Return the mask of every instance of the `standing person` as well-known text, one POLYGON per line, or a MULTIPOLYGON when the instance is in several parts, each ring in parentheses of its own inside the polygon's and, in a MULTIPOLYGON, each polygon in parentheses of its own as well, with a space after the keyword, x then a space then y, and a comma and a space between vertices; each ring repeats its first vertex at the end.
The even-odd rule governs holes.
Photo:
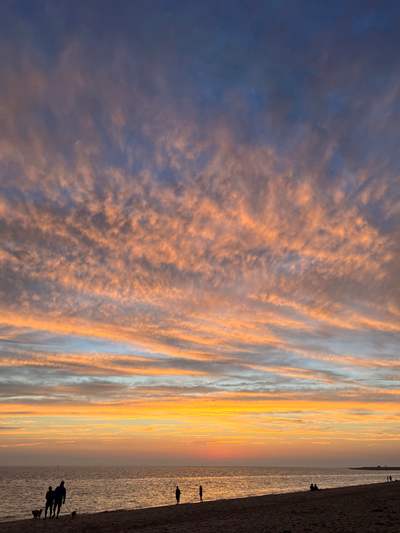
POLYGON ((48 508, 49 510, 49 518, 53 517, 52 516, 53 507, 54 497, 54 490, 53 492, 51 485, 48 490, 45 497, 46 499, 45 511, 45 515, 44 520, 45 518, 46 520, 48 508))
POLYGON ((178 486, 176 488, 176 496, 177 504, 181 503, 180 502, 180 496, 181 492, 178 486))
POLYGON ((203 490, 201 484, 199 487, 199 492, 200 500, 202 503, 203 499, 203 490))
POLYGON ((64 486, 64 481, 61 481, 60 485, 55 489, 54 496, 54 504, 53 517, 54 517, 57 507, 57 514, 56 518, 58 519, 62 503, 66 504, 65 503, 66 495, 66 490, 64 486))

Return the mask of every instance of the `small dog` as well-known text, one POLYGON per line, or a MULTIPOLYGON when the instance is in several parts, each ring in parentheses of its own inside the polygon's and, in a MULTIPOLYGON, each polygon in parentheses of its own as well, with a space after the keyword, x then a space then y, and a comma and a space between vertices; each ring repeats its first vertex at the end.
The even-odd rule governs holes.
POLYGON ((72 519, 73 517, 74 519, 77 514, 77 510, 75 510, 71 512, 72 519))
POLYGON ((32 510, 33 518, 35 521, 38 517, 40 520, 41 515, 43 510, 41 509, 39 510, 32 510))

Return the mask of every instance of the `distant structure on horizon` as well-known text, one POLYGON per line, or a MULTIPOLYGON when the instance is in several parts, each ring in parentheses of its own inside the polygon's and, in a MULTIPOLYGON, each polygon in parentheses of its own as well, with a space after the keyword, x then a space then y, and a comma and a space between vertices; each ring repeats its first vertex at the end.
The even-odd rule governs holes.
POLYGON ((383 467, 379 466, 375 467, 353 467, 350 469, 357 470, 380 470, 384 471, 385 470, 400 470, 400 466, 394 467, 387 467, 386 465, 383 467))

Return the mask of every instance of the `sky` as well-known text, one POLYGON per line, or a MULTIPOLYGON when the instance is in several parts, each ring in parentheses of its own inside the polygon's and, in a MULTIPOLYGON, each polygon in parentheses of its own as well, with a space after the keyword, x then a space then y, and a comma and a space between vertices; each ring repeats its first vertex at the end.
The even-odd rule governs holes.
POLYGON ((342 0, 146 0, 2 0, 0 12, 0 465, 187 465, 356 466, 399 465, 400 409, 400 64, 399 6, 398 1, 342 0))

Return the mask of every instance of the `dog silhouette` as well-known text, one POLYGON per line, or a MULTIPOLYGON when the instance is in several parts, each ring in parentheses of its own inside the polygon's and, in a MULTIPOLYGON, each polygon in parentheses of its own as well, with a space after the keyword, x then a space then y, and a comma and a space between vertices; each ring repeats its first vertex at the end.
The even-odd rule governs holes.
POLYGON ((41 509, 39 510, 32 510, 33 518, 35 521, 38 517, 40 520, 41 515, 43 510, 41 509))

